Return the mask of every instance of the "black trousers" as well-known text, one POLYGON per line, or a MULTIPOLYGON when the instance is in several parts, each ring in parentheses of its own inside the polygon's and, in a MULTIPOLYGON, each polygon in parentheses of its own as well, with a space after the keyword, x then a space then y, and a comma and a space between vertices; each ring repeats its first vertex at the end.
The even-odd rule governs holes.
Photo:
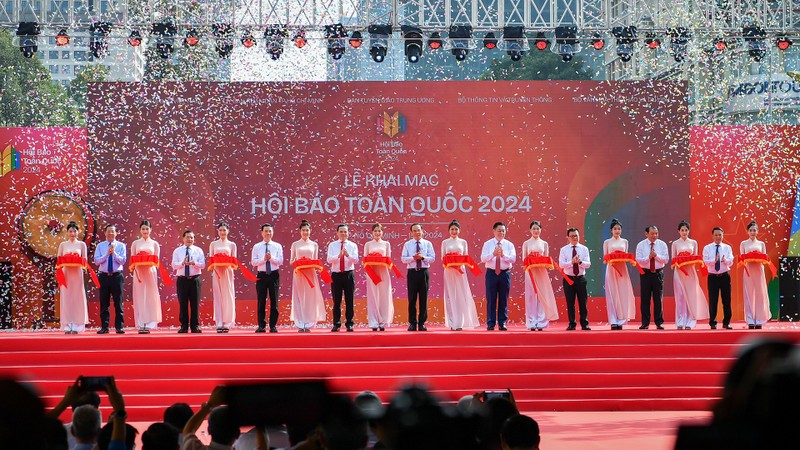
POLYGON ((566 280, 562 281, 566 300, 569 323, 570 326, 576 326, 575 307, 575 300, 577 296, 579 309, 581 327, 587 327, 589 323, 588 320, 588 314, 587 303, 588 299, 587 284, 585 276, 568 276, 574 282, 571 286, 566 280))
POLYGON ((487 268, 485 276, 485 287, 487 299, 487 327, 494 327, 496 323, 500 326, 505 326, 507 320, 508 310, 508 301, 511 283, 510 271, 507 269, 501 271, 499 275, 493 269, 487 268))
POLYGON ((349 327, 353 326, 354 308, 354 293, 355 287, 354 272, 352 270, 343 272, 331 272, 332 284, 331 286, 333 299, 333 326, 341 326, 341 304, 343 294, 345 301, 345 315, 346 321, 345 325, 349 327))
POLYGON ((418 270, 414 269, 409 269, 407 275, 408 307, 409 325, 424 325, 427 319, 427 306, 429 286, 429 272, 427 268, 423 268, 418 270), (417 311, 417 298, 419 302, 419 314, 417 311))
POLYGON ((718 301, 721 292, 723 311, 723 326, 729 325, 732 317, 731 302, 731 278, 729 272, 718 275, 712 274, 708 275, 709 314, 709 324, 713 326, 717 324, 716 316, 717 316, 718 301))
POLYGON ((114 272, 112 275, 101 271, 98 275, 100 283, 99 295, 101 328, 106 329, 109 327, 111 298, 113 297, 115 313, 115 327, 118 331, 124 328, 124 323, 122 297, 124 278, 121 272, 114 272))
POLYGON ((650 303, 652 297, 653 307, 654 321, 657 326, 662 325, 664 321, 663 316, 663 297, 664 275, 663 270, 657 270, 655 273, 645 269, 645 273, 640 275, 641 292, 640 305, 643 326, 649 326, 651 318, 650 303))
POLYGON ((199 275, 191 277, 179 276, 176 282, 176 287, 179 304, 179 318, 181 330, 190 328, 194 329, 199 327, 199 301, 201 282, 199 275), (189 316, 189 308, 191 308, 191 319, 189 316))
POLYGON ((269 327, 272 328, 276 327, 278 319, 278 296, 280 285, 280 280, 279 271, 275 270, 268 274, 265 272, 258 272, 257 277, 256 289, 257 293, 257 315, 259 328, 266 328, 266 303, 268 295, 270 302, 269 327))

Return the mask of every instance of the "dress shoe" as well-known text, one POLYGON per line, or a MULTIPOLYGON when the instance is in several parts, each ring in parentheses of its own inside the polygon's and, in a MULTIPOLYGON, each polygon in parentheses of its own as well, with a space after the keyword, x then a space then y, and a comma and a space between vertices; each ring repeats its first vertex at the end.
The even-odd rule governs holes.
POLYGON ((419 325, 418 327, 418 331, 427 331, 427 330, 426 326, 422 325, 419 325))
POLYGON ((685 327, 681 326, 677 326, 678 331, 679 330, 681 330, 685 327))
POLYGON ((119 328, 121 329, 116 329, 116 334, 125 334, 125 333, 124 329, 119 328))
POLYGON ((647 325, 642 325, 638 328, 641 330, 645 330, 649 328, 649 326, 647 325))
POLYGON ((748 324, 748 329, 755 329, 755 325, 751 324, 748 324))
POLYGON ((569 325, 566 329, 567 331, 571 331, 576 329, 576 325, 573 324, 569 325))
POLYGON ((585 331, 589 331, 592 329, 588 326, 582 326, 581 329, 585 331))
POLYGON ((270 333, 277 333, 278 331, 276 327, 270 327, 269 330, 270 333))
POLYGON ((730 325, 723 325, 723 328, 728 330, 732 330, 734 328, 730 325))
POLYGON ((717 328, 716 324, 712 324, 711 326, 710 324, 710 329, 717 329, 717 328))
POLYGON ((338 325, 336 325, 332 327, 331 332, 338 332, 340 328, 340 326, 338 325))
POLYGON ((265 333, 267 329, 260 327, 255 330, 256 333, 265 333))
POLYGON ((756 326, 755 324, 755 329, 762 329, 762 325, 758 324, 756 326))
POLYGON ((490 331, 492 331, 496 328, 493 326, 487 326, 487 330, 490 331))
POLYGON ((346 331, 348 332, 352 332, 354 331, 354 327, 352 325, 348 325, 347 327, 346 325, 346 331))
POLYGON ((531 331, 536 331, 538 330, 534 327, 528 329, 531 331))
POLYGON ((96 332, 98 333, 96 334, 108 334, 109 332, 108 328, 102 328, 96 332))
POLYGON ((305 328, 302 328, 298 329, 298 332, 301 333, 305 333, 306 331, 306 329, 305 328))
POLYGON ((179 335, 180 334, 183 334, 188 333, 188 329, 184 328, 182 328, 178 330, 179 335))
POLYGON ((216 331, 218 333, 225 333, 225 329, 223 328, 217 328, 216 331))
POLYGON ((662 325, 658 325, 655 327, 659 330, 663 330, 665 329, 662 325))
POLYGON ((507 331, 507 327, 504 325, 499 325, 498 328, 498 330, 503 331, 507 331))
POLYGON ((538 331, 543 331, 543 328, 539 327, 535 329, 538 331))
POLYGON ((150 330, 147 328, 143 328, 138 331, 138 334, 150 334, 150 330))
POLYGON ((378 330, 381 331, 385 331, 385 327, 379 327, 378 330))
POLYGON ((378 331, 378 328, 376 327, 370 329, 373 331, 376 332, 378 331))
POLYGON ((198 327, 196 327, 191 329, 191 333, 195 333, 196 334, 202 333, 202 330, 198 327))
POLYGON ((408 330, 409 331, 415 331, 417 330, 417 326, 415 325, 409 325, 408 330))

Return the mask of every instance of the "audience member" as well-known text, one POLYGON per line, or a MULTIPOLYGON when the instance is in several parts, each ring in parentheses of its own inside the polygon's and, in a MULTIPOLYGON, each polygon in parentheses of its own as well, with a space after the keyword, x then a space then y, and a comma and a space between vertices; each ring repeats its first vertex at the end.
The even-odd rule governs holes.
POLYGON ((524 415, 517 414, 510 417, 503 423, 500 433, 501 446, 503 450, 538 450, 540 441, 540 431, 538 423, 533 419, 524 415))

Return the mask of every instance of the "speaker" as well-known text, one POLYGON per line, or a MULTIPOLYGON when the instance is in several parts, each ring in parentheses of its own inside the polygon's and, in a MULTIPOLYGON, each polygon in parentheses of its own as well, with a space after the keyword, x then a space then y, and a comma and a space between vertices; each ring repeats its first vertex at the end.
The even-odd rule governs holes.
POLYGON ((779 313, 780 321, 800 322, 800 257, 787 257, 779 257, 779 295, 780 311, 779 313))
POLYGON ((0 329, 12 328, 12 266, 11 262, 5 261, 0 261, 0 329))

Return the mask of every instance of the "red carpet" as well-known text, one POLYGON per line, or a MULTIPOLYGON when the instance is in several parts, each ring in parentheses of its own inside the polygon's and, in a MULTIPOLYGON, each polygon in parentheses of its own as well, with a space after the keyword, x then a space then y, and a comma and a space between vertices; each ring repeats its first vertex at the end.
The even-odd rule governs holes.
POLYGON ((778 324, 758 332, 743 330, 640 331, 634 328, 618 331, 602 330, 565 332, 561 327, 538 333, 515 327, 506 332, 480 330, 459 332, 433 327, 426 333, 410 333, 399 327, 382 333, 360 329, 356 332, 332 334, 327 328, 315 329, 311 334, 300 334, 289 328, 281 328, 278 334, 255 334, 250 327, 219 335, 209 328, 201 335, 177 335, 174 330, 162 330, 143 336, 130 329, 126 335, 97 335, 92 331, 73 336, 55 332, 0 332, 0 365, 3 374, 31 381, 51 406, 78 375, 115 375, 131 417, 143 422, 160 420, 165 406, 182 400, 194 406, 205 400, 215 384, 239 381, 326 377, 335 391, 353 393, 370 388, 386 400, 404 383, 423 383, 447 401, 478 391, 512 389, 521 411, 533 413, 547 411, 630 411, 707 410, 718 394, 724 375, 743 340, 749 337, 798 335, 778 324))

